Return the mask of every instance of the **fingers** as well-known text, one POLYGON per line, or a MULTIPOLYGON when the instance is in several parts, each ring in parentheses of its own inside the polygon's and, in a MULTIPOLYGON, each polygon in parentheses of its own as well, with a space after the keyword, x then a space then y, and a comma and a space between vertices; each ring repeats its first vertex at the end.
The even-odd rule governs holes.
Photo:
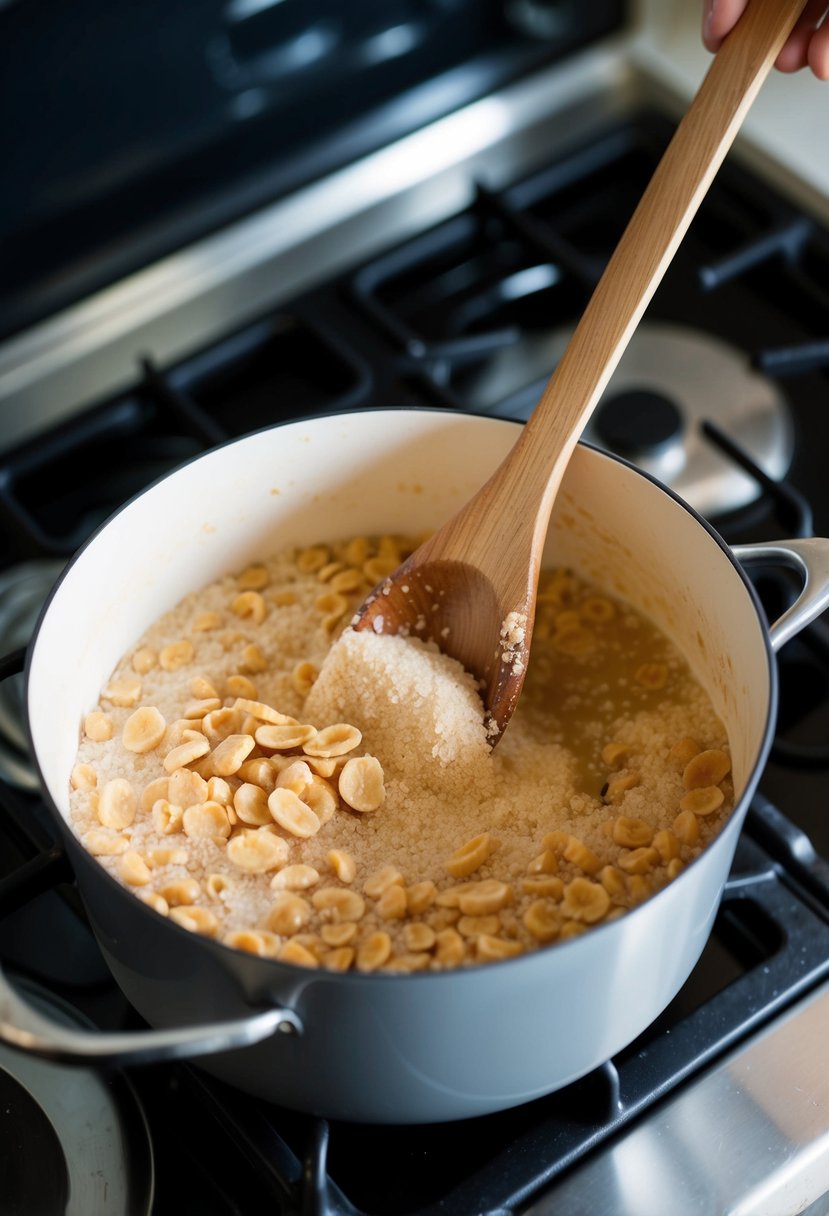
MULTIPOLYGON (((776 67, 783 72, 792 73, 808 67, 818 79, 829 80, 829 5, 826 0, 809 0, 791 35, 776 62, 776 67)), ((723 40, 740 18, 751 0, 705 0, 703 18, 703 43, 710 52, 715 53, 719 48, 723 40)))
POLYGON ((815 76, 819 79, 824 81, 829 80, 829 18, 825 18, 820 28, 812 37, 809 44, 808 57, 808 64, 815 76))
POLYGON ((826 32, 823 28, 818 30, 827 8, 825 0, 809 0, 790 37, 775 63, 779 70, 790 73, 811 65, 810 61, 811 43, 814 39, 818 38, 817 62, 820 67, 820 43, 825 42, 826 32))
POLYGON ((749 0, 706 0, 704 8, 703 27, 703 43, 710 52, 716 52, 721 44, 723 39, 730 31, 739 19, 746 8, 749 0))

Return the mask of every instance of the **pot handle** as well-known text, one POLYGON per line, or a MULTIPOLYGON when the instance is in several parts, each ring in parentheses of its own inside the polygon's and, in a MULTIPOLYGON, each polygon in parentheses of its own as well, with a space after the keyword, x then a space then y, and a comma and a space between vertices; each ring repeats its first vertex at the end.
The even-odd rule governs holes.
POLYGON ((770 626, 769 633, 772 649, 777 651, 829 607, 829 539, 815 537, 732 546, 732 554, 742 563, 781 564, 798 572, 803 578, 803 587, 796 601, 770 626))
POLYGON ((272 1007, 237 1020, 217 1022, 195 1027, 125 1032, 101 1032, 76 1029, 57 1022, 39 1012, 12 987, 0 967, 0 1042, 30 1054, 56 1062, 80 1065, 140 1064, 166 1060, 184 1059, 241 1048, 261 1041, 276 1032, 299 1035, 303 1033, 303 1023, 291 1009, 272 1007))

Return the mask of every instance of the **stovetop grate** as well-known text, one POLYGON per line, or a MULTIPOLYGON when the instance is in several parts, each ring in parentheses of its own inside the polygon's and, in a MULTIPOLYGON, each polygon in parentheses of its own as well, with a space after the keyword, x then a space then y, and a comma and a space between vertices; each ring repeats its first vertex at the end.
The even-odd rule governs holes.
MULTIPOLYGON (((170 1174, 164 1142, 170 1109, 199 1110, 200 1136, 221 1136, 245 1170, 247 1193, 259 1193, 287 1214, 378 1216, 394 1213, 427 1216, 514 1211, 724 1052, 824 978, 829 971, 829 867, 802 832, 761 794, 753 804, 709 943, 689 981, 652 1027, 618 1057, 563 1091, 515 1110, 449 1126, 408 1128, 365 1127, 314 1120, 249 1098, 185 1066, 136 1073, 134 1083, 145 1105, 158 1110, 156 1153, 170 1174)), ((0 879, 0 955, 114 1029, 142 1024, 111 983, 88 928, 66 863, 38 798, 0 787, 0 833, 11 870, 0 879), (67 938, 59 954, 76 960, 68 971, 55 966, 53 929, 45 930, 46 920, 67 938)), ((763 484, 766 513, 782 531, 808 531, 808 506, 792 488, 768 481, 755 469, 763 484)), ((227 1178, 214 1180, 209 1199, 218 1214, 232 1210, 238 1196, 227 1178)), ((22 651, 5 663, 1 675, 20 666, 22 651)), ((166 1180, 166 1201, 175 1184, 166 1180)), ((774 594, 787 594, 775 582, 774 594)))
MULTIPOLYGON (((225 1171, 233 1161, 244 1176, 233 1202, 254 1192, 270 1196, 287 1216, 358 1214, 368 1216, 452 1216, 513 1211, 723 1053, 829 974, 829 867, 823 862, 802 863, 807 847, 775 809, 761 797, 752 809, 709 943, 688 982, 655 1023, 616 1058, 563 1090, 516 1109, 455 1124, 396 1128, 328 1122, 265 1104, 184 1065, 133 1071, 133 1086, 147 1109, 159 1168, 170 1175, 179 1147, 170 1141, 170 1127, 185 1121, 188 1141, 208 1143, 221 1129, 225 1171)), ((96 951, 78 904, 68 868, 58 847, 28 856, 44 840, 41 828, 20 827, 23 803, 0 793, 0 836, 15 834, 27 858, 0 880, 0 910, 7 918, 47 899, 73 917, 87 950, 96 951)), ((91 968, 87 977, 56 975, 47 958, 35 978, 110 1029, 131 1028, 142 1024, 101 971, 91 968)), ((168 1190, 158 1212, 166 1212, 174 1195, 168 1190)), ((216 1212, 236 1211, 230 1203, 216 1212)))
MULTIPOLYGON (((0 562, 41 554, 69 556, 95 527, 128 498, 186 459, 224 440, 291 417, 370 406, 433 405, 526 418, 552 366, 547 337, 564 331, 583 306, 670 135, 671 125, 663 117, 645 112, 512 187, 494 191, 481 184, 469 209, 172 367, 161 367, 150 352, 137 351, 135 386, 0 458, 0 562), (89 474, 78 478, 78 463, 89 459, 89 474)), ((826 393, 827 334, 820 329, 828 309, 829 234, 731 162, 724 166, 645 318, 724 336, 760 370, 783 379, 797 427, 826 393)), ((812 494, 796 463, 794 481, 812 494)), ((712 403, 714 421, 723 405, 712 403)))
MULTIPOLYGON (((262 1209, 306 1216, 514 1212, 542 1189, 827 976, 829 964, 829 834, 824 804, 829 704, 829 632, 820 620, 780 653, 781 715, 772 755, 749 814, 711 939, 695 970, 671 1006, 636 1043, 589 1077, 524 1107, 464 1123, 421 1128, 369 1128, 316 1120, 251 1100, 186 1066, 150 1067, 133 1075, 153 1135, 158 1175, 156 1215, 183 1208, 208 1216, 262 1209)), ((561 323, 571 323, 591 289, 668 136, 664 120, 645 114, 502 192, 481 187, 474 205, 460 215, 168 369, 138 350, 133 390, 98 405, 0 459, 0 570, 27 559, 67 559, 112 510, 177 464, 243 432, 293 416, 382 405, 466 408, 476 375, 549 323, 551 303, 561 323)), ((725 166, 648 316, 721 334, 759 370, 783 379, 798 441, 787 481, 771 475, 710 416, 703 437, 725 462, 735 462, 753 482, 751 501, 714 521, 730 543, 829 531, 823 454, 829 439, 826 333, 829 235, 735 165, 725 166)), ((142 1024, 108 976, 39 795, 0 786, 0 959, 20 974, 44 983, 104 1028, 127 1029, 142 1024)), ((795 593, 787 576, 761 569, 751 574, 770 619, 780 614, 795 593)), ((535 403, 539 383, 531 378, 489 410, 519 418, 535 403)))

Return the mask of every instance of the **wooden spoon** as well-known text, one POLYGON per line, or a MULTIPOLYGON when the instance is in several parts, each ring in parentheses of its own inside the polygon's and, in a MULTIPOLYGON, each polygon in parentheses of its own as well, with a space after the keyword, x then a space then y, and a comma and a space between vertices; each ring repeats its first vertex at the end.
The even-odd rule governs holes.
POLYGON ((747 10, 722 45, 646 189, 535 410, 510 453, 479 492, 370 595, 358 613, 354 628, 430 637, 480 680, 491 740, 497 743, 516 706, 529 658, 540 561, 555 496, 574 447, 765 78, 804 7, 804 0, 750 0, 747 10))

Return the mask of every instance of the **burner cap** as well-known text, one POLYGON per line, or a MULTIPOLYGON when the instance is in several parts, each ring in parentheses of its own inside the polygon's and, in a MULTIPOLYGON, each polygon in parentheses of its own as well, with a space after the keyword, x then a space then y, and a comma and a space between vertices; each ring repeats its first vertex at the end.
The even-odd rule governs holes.
POLYGON ((672 400, 662 393, 642 388, 632 388, 607 397, 601 404, 594 418, 595 429, 602 442, 618 453, 631 459, 660 456, 681 434, 683 427, 682 415, 672 400))
MULTIPOLYGON (((32 1216, 36 1213, 76 1213, 86 1216, 147 1216, 152 1208, 154 1177, 152 1152, 145 1117, 134 1091, 122 1073, 100 1073, 78 1067, 55 1064, 0 1045, 0 1209, 15 1216, 32 1216)), ((86 1019, 75 1009, 37 985, 16 978, 15 983, 33 1006, 66 1025, 88 1027, 86 1019)))
POLYGON ((753 502, 762 492, 761 486, 706 440, 700 424, 710 418, 772 478, 784 477, 792 460, 794 438, 788 405, 778 385, 752 368, 748 355, 714 335, 688 327, 650 321, 639 326, 610 381, 605 399, 644 392, 670 403, 681 415, 682 429, 657 451, 642 450, 632 455, 604 439, 598 427, 599 412, 588 422, 583 438, 635 461, 641 468, 661 479, 704 515, 716 516, 753 502))
MULTIPOLYGON (((788 404, 778 384, 752 367, 748 354, 711 333, 685 326, 651 321, 640 323, 610 380, 602 401, 583 432, 583 439, 628 458, 664 482, 704 515, 718 515, 753 502, 762 494, 760 485, 706 439, 700 425, 711 419, 751 457, 770 478, 780 479, 786 475, 793 455, 794 435, 788 404), (632 415, 634 434, 626 433, 632 415), (645 432, 644 420, 654 432, 645 432)), ((535 406, 544 384, 565 351, 573 331, 569 328, 550 331, 525 331, 517 341, 463 376, 463 397, 468 408, 507 417, 526 419, 535 406)))

